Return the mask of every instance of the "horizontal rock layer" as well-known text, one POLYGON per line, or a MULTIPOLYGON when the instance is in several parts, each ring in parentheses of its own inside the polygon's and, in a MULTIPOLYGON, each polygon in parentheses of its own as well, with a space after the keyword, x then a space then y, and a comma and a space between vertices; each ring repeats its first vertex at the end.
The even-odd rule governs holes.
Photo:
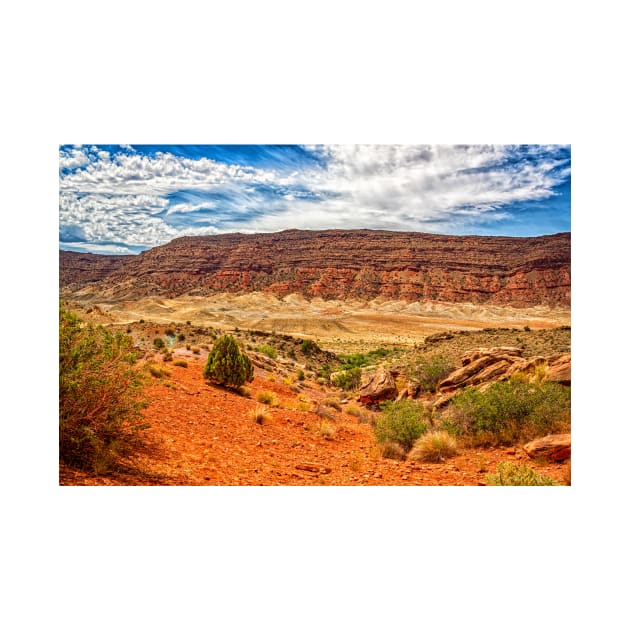
POLYGON ((208 295, 219 292, 269 291, 280 296, 298 292, 308 298, 340 299, 349 298, 369 299, 380 298, 413 301, 431 300, 528 306, 542 304, 556 306, 570 305, 570 233, 530 238, 455 236, 364 230, 290 231, 252 235, 234 234, 200 237, 184 237, 134 256, 103 256, 60 251, 60 289, 67 293, 90 286, 90 292, 118 299, 131 299, 149 296, 208 295))

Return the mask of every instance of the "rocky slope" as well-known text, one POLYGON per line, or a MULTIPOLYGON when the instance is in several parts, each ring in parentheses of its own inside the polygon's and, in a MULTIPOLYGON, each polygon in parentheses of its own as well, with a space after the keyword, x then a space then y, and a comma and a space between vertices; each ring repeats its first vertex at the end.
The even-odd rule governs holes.
POLYGON ((111 273, 119 269, 130 256, 118 255, 101 255, 86 253, 80 253, 68 251, 59 251, 59 274, 60 288, 65 289, 81 288, 87 284, 101 280, 111 273))
POLYGON ((379 298, 418 301, 428 300, 529 306, 539 304, 570 305, 570 233, 528 238, 457 236, 365 230, 290 231, 249 235, 237 234, 179 238, 136 256, 101 256, 60 251, 60 287, 63 295, 84 288, 83 293, 116 299, 133 299, 149 296, 209 295, 219 292, 269 291, 280 296, 298 292, 307 297, 372 299, 379 298))

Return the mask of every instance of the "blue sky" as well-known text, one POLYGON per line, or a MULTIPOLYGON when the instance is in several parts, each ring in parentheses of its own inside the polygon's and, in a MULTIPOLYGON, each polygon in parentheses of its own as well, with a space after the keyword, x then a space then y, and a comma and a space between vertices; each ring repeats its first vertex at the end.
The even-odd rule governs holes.
POLYGON ((534 236, 570 230, 571 180, 571 152, 569 146, 541 145, 61 145, 59 153, 60 194, 59 241, 60 249, 110 254, 139 252, 181 236, 242 232, 272 232, 288 229, 339 229, 362 228, 427 232, 460 235, 534 236))

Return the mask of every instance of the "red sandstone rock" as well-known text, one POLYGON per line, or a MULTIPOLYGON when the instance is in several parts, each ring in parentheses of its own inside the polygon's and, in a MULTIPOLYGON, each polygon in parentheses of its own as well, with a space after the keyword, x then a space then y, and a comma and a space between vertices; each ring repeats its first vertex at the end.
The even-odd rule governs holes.
POLYGON ((571 385, 571 354, 564 354, 549 363, 549 367, 547 371, 546 380, 557 382, 566 385, 571 385))
POLYGON ((542 458, 552 461, 563 461, 571 457, 571 434, 555 434, 536 439, 528 443, 523 447, 528 456, 534 459, 542 458))
POLYGON ((364 374, 359 392, 359 401, 364 404, 373 404, 388 400, 395 400, 397 393, 397 387, 392 375, 388 370, 380 369, 370 374, 364 374))

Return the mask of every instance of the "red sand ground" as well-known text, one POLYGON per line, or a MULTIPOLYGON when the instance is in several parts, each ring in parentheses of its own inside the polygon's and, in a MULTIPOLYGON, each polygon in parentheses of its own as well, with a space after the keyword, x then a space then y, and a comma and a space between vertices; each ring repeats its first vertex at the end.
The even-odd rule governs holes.
MULTIPOLYGON (((252 398, 247 398, 207 383, 201 375, 206 356, 177 351, 189 362, 186 368, 165 364, 172 374, 162 379, 153 379, 146 392, 151 402, 144 415, 151 428, 143 432, 147 445, 129 462, 135 471, 97 475, 76 471, 62 465, 60 469, 60 485, 381 485, 468 486, 483 485, 486 473, 495 472, 498 462, 518 461, 563 484, 567 482, 571 464, 550 464, 531 461, 520 447, 464 450, 457 456, 440 464, 403 462, 378 457, 371 425, 358 422, 354 416, 334 411, 335 419, 329 421, 336 431, 330 440, 319 434, 320 419, 316 414, 297 410, 297 395, 289 386, 267 380, 267 373, 256 369, 255 382, 248 384, 252 398), (270 419, 261 425, 248 418, 248 413, 257 407, 256 394, 263 390, 275 392, 280 406, 269 409, 270 419)), ((323 390, 306 388, 303 395, 312 400, 326 396, 323 390)))

